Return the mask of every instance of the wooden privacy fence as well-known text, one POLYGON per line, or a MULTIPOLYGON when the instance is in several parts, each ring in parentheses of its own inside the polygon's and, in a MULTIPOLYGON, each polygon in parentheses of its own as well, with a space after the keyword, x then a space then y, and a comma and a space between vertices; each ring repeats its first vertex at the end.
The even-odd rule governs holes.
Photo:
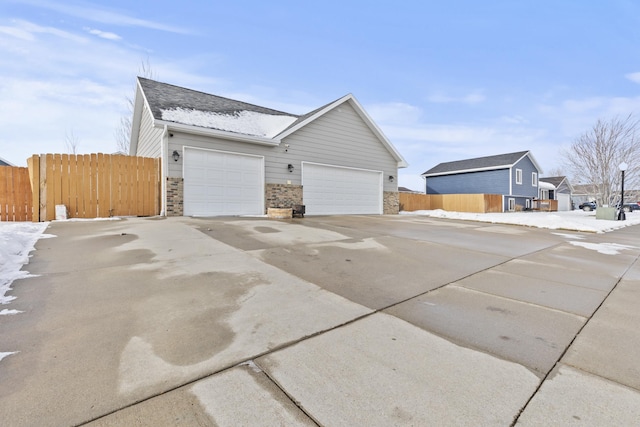
POLYGON ((0 221, 30 221, 32 218, 32 194, 28 168, 24 167, 0 166, 0 221))
POLYGON ((544 200, 540 199, 538 200, 534 200, 533 202, 532 209, 534 210, 547 211, 547 212, 558 211, 558 200, 544 200))
POLYGON ((32 185, 33 221, 49 221, 56 218, 56 205, 65 205, 68 218, 93 218, 119 216, 148 216, 160 214, 160 159, 106 154, 69 155, 63 154, 35 155, 28 159, 29 173, 32 185))
POLYGON ((399 197, 400 209, 405 211, 428 210, 442 209, 447 211, 479 213, 503 212, 502 196, 494 194, 440 194, 440 195, 405 193, 400 192, 399 197))

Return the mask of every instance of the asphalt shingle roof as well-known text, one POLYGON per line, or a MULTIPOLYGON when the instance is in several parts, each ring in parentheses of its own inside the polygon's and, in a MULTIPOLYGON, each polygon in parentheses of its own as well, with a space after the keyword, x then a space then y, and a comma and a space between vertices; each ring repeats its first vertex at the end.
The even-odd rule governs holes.
POLYGON ((197 110, 207 112, 215 113, 232 114, 244 111, 250 111, 264 114, 275 115, 280 115, 294 117, 300 117, 297 115, 288 113, 214 95, 144 78, 138 77, 141 86, 153 115, 155 119, 162 120, 162 110, 167 110, 180 108, 197 110))
POLYGON ((566 178, 565 176, 558 176, 554 177, 543 177, 539 179, 540 181, 549 183, 555 186, 555 187, 559 187, 566 178))
POLYGON ((517 152, 497 155, 447 162, 441 163, 423 173, 422 175, 430 175, 449 174, 480 169, 489 169, 495 167, 510 166, 514 164, 530 151, 521 151, 517 152))

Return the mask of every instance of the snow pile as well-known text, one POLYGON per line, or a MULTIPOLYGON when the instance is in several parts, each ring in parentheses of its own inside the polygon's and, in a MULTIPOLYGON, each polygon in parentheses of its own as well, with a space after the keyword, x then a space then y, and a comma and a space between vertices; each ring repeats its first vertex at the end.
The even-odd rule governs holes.
POLYGON ((161 110, 162 118, 164 120, 191 125, 261 137, 272 138, 281 132, 295 121, 298 118, 285 115, 273 115, 250 111, 241 111, 230 114, 210 112, 192 109, 176 108, 175 109, 161 110))
POLYGON ((442 210, 426 210, 410 212, 402 211, 400 215, 411 215, 484 222, 504 224, 520 225, 547 229, 568 230, 601 233, 628 226, 640 224, 640 212, 626 213, 626 221, 596 220, 595 212, 585 212, 580 210, 560 212, 513 212, 480 214, 480 213, 449 212, 442 210))
MULTIPOLYGON (((11 285, 14 280, 24 278, 29 276, 28 272, 21 270, 22 266, 28 262, 29 258, 29 252, 32 251, 37 240, 42 237, 53 237, 51 236, 42 234, 47 227, 48 223, 8 222, 0 222, 0 304, 6 304, 16 298, 11 296, 6 296, 6 293, 11 289, 11 285)), ((2 310, 1 314, 15 314, 16 310, 2 310)))

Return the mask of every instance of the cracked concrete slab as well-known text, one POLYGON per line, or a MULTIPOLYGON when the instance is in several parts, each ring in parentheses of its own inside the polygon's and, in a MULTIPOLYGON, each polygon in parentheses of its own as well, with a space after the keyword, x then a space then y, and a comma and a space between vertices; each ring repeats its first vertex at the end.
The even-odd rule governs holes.
POLYGON ((375 314, 356 322, 309 339, 284 349, 259 358, 256 362, 309 414, 321 425, 356 425, 379 426, 400 425, 510 425, 539 384, 539 379, 523 366, 493 357, 485 353, 461 347, 387 314, 375 314))
POLYGON ((560 426, 637 426, 640 419, 640 392, 620 385, 597 376, 589 374, 565 365, 560 365, 545 382, 521 415, 516 425, 521 427, 549 425, 560 426))
POLYGON ((447 338, 461 345, 484 351, 499 357, 516 362, 528 367, 542 377, 550 370, 565 350, 584 323, 586 319, 579 316, 488 294, 453 285, 448 286, 410 300, 386 310, 386 312, 412 323, 426 330, 447 338))
POLYGON ((162 426, 166 425, 179 426, 215 426, 219 427, 252 426, 317 426, 314 422, 303 412, 252 362, 247 362, 204 379, 108 415, 88 424, 87 427, 104 427, 117 425, 128 426, 162 426))

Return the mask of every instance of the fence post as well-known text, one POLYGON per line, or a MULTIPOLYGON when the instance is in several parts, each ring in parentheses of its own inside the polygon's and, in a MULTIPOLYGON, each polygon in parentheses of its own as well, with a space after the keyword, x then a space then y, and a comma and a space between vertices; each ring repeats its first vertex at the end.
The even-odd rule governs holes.
POLYGON ((32 207, 31 218, 32 222, 40 222, 40 159, 38 155, 32 155, 32 157, 28 158, 27 161, 29 172, 29 176, 32 194, 31 196, 32 200, 32 207))

